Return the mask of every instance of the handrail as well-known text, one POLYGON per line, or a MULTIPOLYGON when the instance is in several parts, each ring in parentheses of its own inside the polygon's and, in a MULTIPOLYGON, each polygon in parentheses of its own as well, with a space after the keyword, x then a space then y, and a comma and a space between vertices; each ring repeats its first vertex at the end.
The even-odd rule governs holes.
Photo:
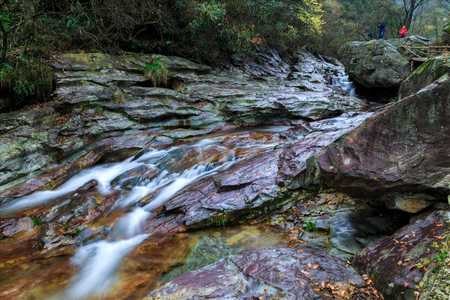
POLYGON ((412 54, 411 60, 415 60, 428 58, 441 55, 449 56, 450 54, 450 45, 446 45, 438 46, 440 45, 421 46, 417 46, 403 45, 402 48, 403 48, 411 54, 412 54))

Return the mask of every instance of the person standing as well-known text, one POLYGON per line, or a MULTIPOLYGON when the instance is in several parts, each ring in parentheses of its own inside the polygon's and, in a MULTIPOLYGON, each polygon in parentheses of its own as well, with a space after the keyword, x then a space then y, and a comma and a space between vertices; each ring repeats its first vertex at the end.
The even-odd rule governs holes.
POLYGON ((386 28, 386 24, 383 22, 378 25, 378 38, 380 39, 384 39, 385 37, 386 28))
POLYGON ((407 37, 408 33, 409 33, 408 28, 404 25, 400 28, 399 32, 399 36, 400 38, 404 38, 407 37))

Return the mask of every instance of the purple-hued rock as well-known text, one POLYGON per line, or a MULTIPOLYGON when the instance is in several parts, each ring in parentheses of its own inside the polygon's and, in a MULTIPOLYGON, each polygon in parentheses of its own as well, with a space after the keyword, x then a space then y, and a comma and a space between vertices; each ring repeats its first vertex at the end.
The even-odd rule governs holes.
POLYGON ((239 255, 229 257, 221 260, 216 263, 195 271, 187 273, 169 282, 160 288, 150 293, 149 299, 197 299, 201 298, 214 299, 327 299, 333 298, 333 287, 339 287, 339 293, 351 295, 356 288, 364 287, 364 281, 351 267, 339 259, 328 255, 321 251, 308 248, 291 249, 287 248, 277 248, 243 252, 239 255))

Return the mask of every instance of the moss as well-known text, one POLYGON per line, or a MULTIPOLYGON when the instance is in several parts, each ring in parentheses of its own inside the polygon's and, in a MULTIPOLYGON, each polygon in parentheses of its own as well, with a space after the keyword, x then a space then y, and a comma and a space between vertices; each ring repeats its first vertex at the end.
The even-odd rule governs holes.
POLYGON ((421 300, 436 299, 448 299, 448 295, 450 295, 450 232, 446 232, 444 235, 444 240, 440 242, 435 242, 432 246, 436 253, 431 257, 421 262, 419 267, 426 268, 427 271, 419 285, 420 298, 421 300))
MULTIPOLYGON (((311 198, 314 193, 315 192, 303 191, 293 193, 292 191, 283 190, 278 192, 278 195, 272 199, 265 201, 260 205, 256 207, 248 207, 237 211, 225 212, 212 216, 206 220, 195 225, 193 229, 197 228, 214 227, 222 227, 228 225, 241 224, 247 220, 253 220, 265 217, 269 215, 273 212, 282 209, 287 205, 302 201, 307 198, 311 198)), ((261 199, 253 201, 256 202, 261 202, 261 199)))
POLYGON ((196 270, 216 262, 221 259, 237 253, 237 249, 234 249, 227 244, 226 240, 222 237, 204 236, 193 246, 184 264, 180 266, 175 268, 169 272, 164 275, 161 279, 163 282, 167 282, 185 273, 196 270))
POLYGON ((231 215, 226 213, 221 213, 219 214, 214 216, 208 220, 208 225, 210 226, 219 227, 223 227, 231 223, 233 223, 233 219, 231 215))
POLYGON ((408 77, 402 84, 400 88, 400 98, 403 98, 416 92, 435 81, 436 80, 449 73, 450 67, 450 58, 440 57, 436 57, 425 62, 420 66, 412 73, 408 77))
POLYGON ((87 69, 92 70, 96 70, 102 68, 112 67, 112 61, 111 56, 103 53, 87 53, 82 52, 78 53, 68 53, 61 56, 66 60, 75 65, 78 64, 84 65, 87 69))
POLYGON ((112 99, 114 103, 119 104, 125 103, 125 96, 123 92, 119 89, 115 90, 112 96, 112 99))

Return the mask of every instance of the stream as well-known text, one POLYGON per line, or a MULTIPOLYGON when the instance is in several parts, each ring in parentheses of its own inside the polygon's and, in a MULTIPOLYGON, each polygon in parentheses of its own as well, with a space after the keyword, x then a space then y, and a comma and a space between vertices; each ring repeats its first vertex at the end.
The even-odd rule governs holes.
MULTIPOLYGON (((296 178, 305 168, 307 159, 364 121, 371 113, 366 111, 370 105, 357 97, 354 87, 341 67, 315 60, 308 54, 302 54, 308 65, 287 68, 276 55, 262 68, 247 69, 253 76, 260 71, 272 68, 290 75, 295 81, 268 80, 267 86, 240 73, 231 76, 227 72, 211 75, 179 75, 186 83, 185 91, 193 91, 192 98, 208 98, 214 92, 221 102, 221 113, 226 113, 225 121, 240 120, 243 126, 228 126, 221 120, 209 120, 209 104, 195 103, 185 111, 179 112, 173 103, 164 105, 177 111, 154 117, 156 123, 169 122, 159 129, 157 142, 121 159, 106 154, 61 180, 53 189, 38 189, 0 204, 0 216, 7 219, 1 228, 13 236, 13 242, 36 241, 43 250, 35 257, 29 257, 21 247, 6 253, 12 267, 20 263, 23 267, 21 278, 6 267, 1 273, 9 278, 0 280, 5 291, 3 297, 19 293, 22 298, 91 299, 142 298, 154 288, 188 271, 194 270, 245 250, 288 245, 292 242, 308 242, 346 259, 368 243, 394 229, 366 232, 360 219, 354 224, 355 204, 344 201, 338 204, 325 222, 318 210, 308 211, 308 220, 313 220, 320 230, 316 233, 296 232, 306 222, 290 219, 283 213, 297 207, 291 197, 298 197, 296 178), (175 114, 183 115, 177 126, 192 126, 197 132, 172 130, 169 117, 175 114), (266 103, 256 105, 246 98, 245 92, 266 103), (202 119, 208 122, 207 130, 193 126, 202 119), (328 71, 333 76, 332 85, 328 87, 325 78, 328 71), (38 283, 28 286, 29 282, 40 273, 38 283), (25 227, 28 235, 14 236, 25 227), (238 104, 227 97, 243 97, 238 104), (176 142, 164 142, 178 134, 176 142), (194 106, 201 114, 190 113, 194 106), (323 70, 316 69, 323 64, 327 67, 323 70)), ((128 126, 131 121, 145 113, 148 107, 125 107, 127 121, 114 122, 122 103, 100 104, 82 113, 104 113, 104 109, 112 115, 103 120, 99 128, 117 130, 115 126, 128 126)), ((133 127, 127 134, 109 136, 104 140, 121 145, 137 143, 147 137, 133 127)), ((137 90, 145 87, 127 87, 122 73, 110 73, 126 88, 137 90)), ((66 122, 65 136, 71 137, 73 122, 66 122)), ((381 212, 367 207, 368 216, 378 216, 381 212)), ((375 219, 376 227, 391 217, 375 219)), ((72 141, 61 148, 65 151, 77 143, 72 141)), ((64 85, 60 93, 68 95, 67 89, 64 85)), ((331 194, 332 202, 340 196, 331 194)))

